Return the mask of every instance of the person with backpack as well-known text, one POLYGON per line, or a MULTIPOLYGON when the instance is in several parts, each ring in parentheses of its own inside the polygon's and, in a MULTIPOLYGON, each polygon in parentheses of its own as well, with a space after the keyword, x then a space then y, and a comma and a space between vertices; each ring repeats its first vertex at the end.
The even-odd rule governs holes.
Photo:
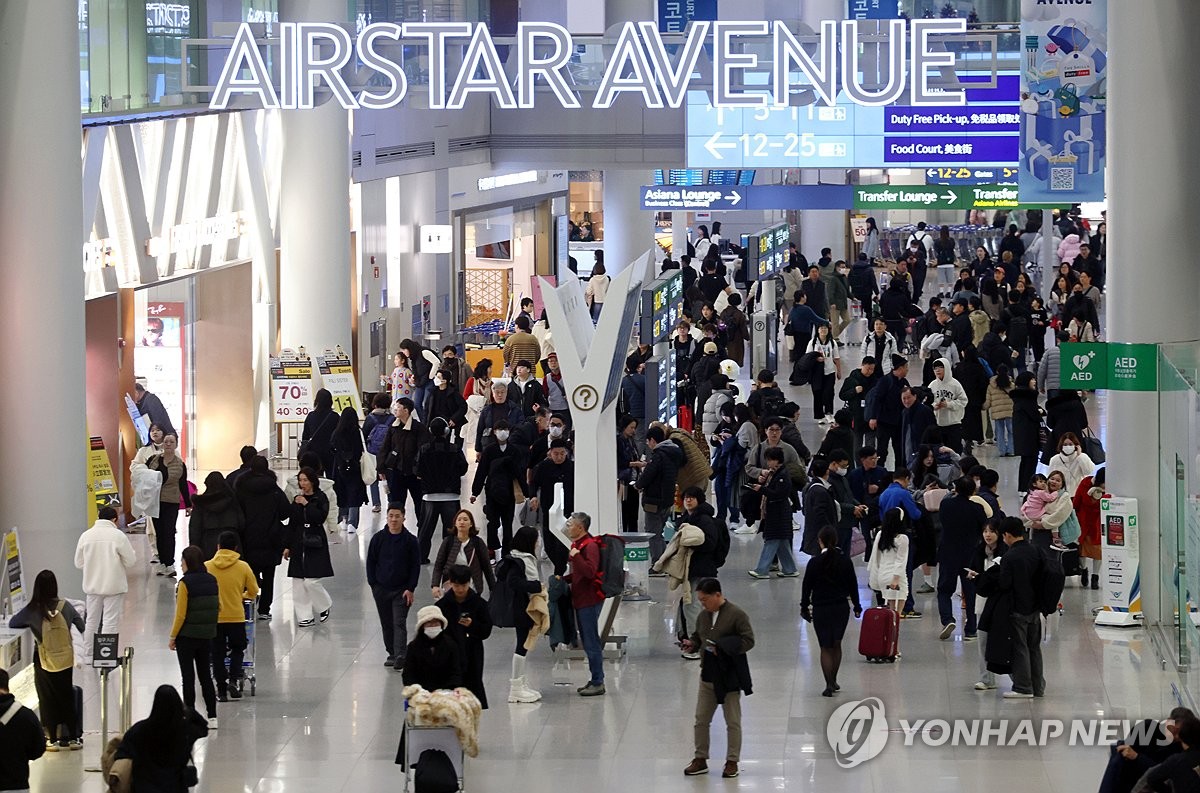
MULTIPOLYGON (((372 409, 364 420, 362 428, 367 453, 378 456, 382 450, 383 442, 387 435, 387 429, 392 421, 390 411, 392 399, 388 393, 382 392, 375 395, 372 401, 372 409)), ((381 509, 379 482, 384 478, 381 471, 369 487, 369 492, 373 513, 379 513, 381 509)))
POLYGON ((775 373, 769 369, 763 368, 757 374, 755 382, 746 402, 751 411, 754 418, 761 422, 770 416, 781 416, 783 405, 787 400, 777 383, 775 373))
POLYGON ((601 541, 590 534, 591 518, 584 512, 574 512, 567 518, 566 533, 571 542, 569 557, 570 572, 561 578, 570 584, 571 598, 575 611, 580 640, 587 657, 590 675, 589 683, 576 690, 582 697, 601 696, 605 694, 602 641, 599 634, 599 616, 606 597, 601 585, 602 579, 601 541))
POLYGON ((489 606, 493 624, 498 627, 514 627, 516 635, 511 668, 509 703, 533 703, 541 700, 541 694, 526 683, 526 659, 529 648, 526 644, 534 622, 527 612, 531 595, 542 592, 543 588, 536 554, 538 541, 538 531, 531 527, 520 527, 513 536, 511 552, 497 563, 495 570, 496 580, 492 590, 489 606))
POLYGON ((29 602, 10 619, 9 627, 15 629, 29 628, 37 645, 33 659, 35 688, 38 696, 41 722, 46 734, 46 751, 57 751, 61 748, 82 749, 82 736, 78 727, 82 716, 78 713, 73 682, 74 651, 70 631, 72 626, 82 634, 85 629, 84 620, 66 600, 60 598, 57 579, 52 570, 42 570, 36 576, 29 602))
POLYGON ((46 750, 46 741, 36 713, 18 702, 10 690, 10 678, 7 670, 0 667, 0 791, 26 791, 30 790, 29 777, 29 763, 42 757, 46 750))
MULTIPOLYGON (((680 519, 680 524, 690 524, 700 529, 704 535, 704 543, 692 548, 687 574, 689 592, 694 592, 700 580, 717 576, 727 557, 731 543, 729 530, 721 519, 715 517, 713 507, 706 502, 704 491, 699 487, 691 486, 682 495, 684 511, 680 519)), ((694 629, 701 609, 699 600, 693 596, 690 603, 684 602, 682 606, 684 625, 680 628, 684 635, 690 635, 694 629)), ((700 650, 682 651, 682 657, 688 660, 700 660, 700 650)))
POLYGON ((174 686, 163 684, 156 689, 148 717, 133 724, 122 737, 113 756, 114 760, 126 760, 130 763, 129 790, 133 793, 152 791, 164 793, 186 793, 189 781, 194 781, 196 770, 192 760, 192 750, 196 741, 207 736, 208 728, 203 717, 190 708, 186 708, 174 686), (187 775, 193 775, 191 780, 185 780, 187 775))
POLYGON ((650 541, 651 562, 656 561, 664 552, 666 544, 663 533, 666 522, 674 505, 675 491, 680 469, 685 461, 684 451, 678 444, 668 438, 662 426, 656 424, 647 429, 646 440, 651 454, 650 459, 638 478, 636 486, 642 494, 642 504, 645 515, 644 531, 653 535, 650 541))

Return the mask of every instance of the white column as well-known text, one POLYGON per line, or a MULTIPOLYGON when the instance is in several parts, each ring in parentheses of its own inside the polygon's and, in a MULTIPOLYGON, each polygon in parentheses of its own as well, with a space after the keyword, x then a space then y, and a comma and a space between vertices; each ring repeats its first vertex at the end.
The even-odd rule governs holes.
MULTIPOLYGON (((816 210, 806 209, 799 212, 800 240, 798 247, 811 263, 815 264, 820 257, 820 250, 825 247, 832 248, 833 260, 843 259, 850 260, 845 244, 846 236, 846 210, 816 210)), ((818 185, 820 171, 813 169, 807 169, 801 173, 802 185, 818 185)))
POLYGON ((610 170, 603 171, 603 245, 606 268, 610 277, 649 250, 653 250, 653 257, 657 262, 662 258, 654 242, 653 212, 640 209, 640 187, 649 184, 650 172, 643 170, 610 170))
MULTIPOLYGON (((333 100, 310 110, 281 111, 283 139, 280 219, 281 260, 279 286, 281 346, 296 348, 303 344, 311 354, 338 344, 351 350, 350 237, 349 196, 350 172, 349 113, 333 100)), ((344 0, 283 0, 280 5, 280 19, 291 22, 346 22, 347 7, 344 0)))
POLYGON ((84 285, 82 266, 82 187, 78 36, 75 4, 62 2, 0 2, 0 105, 7 121, 0 123, 0 239, 4 239, 4 263, 0 270, 0 323, 6 348, 14 358, 11 371, 0 379, 0 411, 6 418, 0 440, 0 527, 18 527, 27 586, 41 568, 55 571, 62 593, 78 596, 81 578, 72 561, 73 548, 87 518, 86 421, 83 403, 85 362, 84 285))
MULTIPOLYGON (((1188 206, 1200 177, 1200 163, 1188 153, 1187 133, 1195 124, 1187 109, 1200 102, 1200 85, 1172 78, 1181 63, 1178 57, 1147 57, 1147 53, 1185 53, 1200 31, 1191 0, 1158 0, 1151 15, 1135 4, 1116 2, 1109 3, 1109 108, 1108 117, 1109 235, 1106 340, 1124 342, 1180 342, 1200 338, 1200 316, 1196 311, 1200 293, 1194 269, 1194 245, 1187 234, 1179 234, 1179 214, 1162 208, 1188 206), (1146 124, 1147 109, 1155 108, 1155 123, 1146 124)), ((1138 498, 1142 530, 1139 536, 1143 608, 1148 623, 1170 618, 1170 609, 1159 602, 1159 520, 1158 403, 1156 393, 1109 392, 1107 419, 1108 483, 1113 494, 1138 498)))
POLYGON ((687 254, 688 232, 688 225, 687 220, 689 215, 688 211, 678 210, 672 213, 672 253, 671 258, 678 262, 681 256, 687 254))

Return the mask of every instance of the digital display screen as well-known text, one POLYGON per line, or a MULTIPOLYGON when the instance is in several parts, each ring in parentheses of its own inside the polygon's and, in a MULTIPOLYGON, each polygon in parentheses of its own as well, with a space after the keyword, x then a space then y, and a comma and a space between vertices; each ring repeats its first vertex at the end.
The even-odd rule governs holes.
POLYGON ((649 287, 642 290, 640 314, 639 339, 641 343, 651 345, 666 341, 683 314, 684 303, 682 270, 673 270, 668 274, 652 282, 649 287))
POLYGON ((1012 74, 997 75, 995 88, 966 89, 967 104, 959 106, 902 106, 872 107, 855 104, 840 94, 834 106, 812 104, 799 107, 713 108, 705 91, 692 91, 687 94, 687 162, 690 167, 735 168, 923 168, 1016 165, 1020 155, 1019 76, 1012 74))

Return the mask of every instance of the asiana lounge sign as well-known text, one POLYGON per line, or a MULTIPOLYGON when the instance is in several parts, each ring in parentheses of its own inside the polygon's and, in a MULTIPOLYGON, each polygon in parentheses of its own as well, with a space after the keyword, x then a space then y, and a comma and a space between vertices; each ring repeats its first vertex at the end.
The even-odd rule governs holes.
MULTIPOLYGON (((682 107, 703 55, 712 62, 711 102, 714 107, 788 106, 790 92, 798 85, 812 88, 817 101, 832 106, 840 93, 858 105, 883 106, 902 100, 911 106, 964 105, 962 89, 935 87, 930 78, 933 70, 954 71, 955 55, 944 47, 948 38, 966 33, 965 19, 881 21, 878 38, 861 35, 855 21, 824 21, 816 34, 797 34, 780 21, 694 21, 678 43, 666 43, 653 21, 625 23, 609 53, 591 107, 608 109, 621 94, 639 94, 648 108, 682 107), (865 65, 881 76, 864 76, 865 65), (770 60, 758 56, 768 45, 770 60), (868 63, 864 50, 879 62, 868 63)), ((278 88, 249 25, 243 23, 235 36, 209 106, 224 110, 236 95, 252 95, 266 108, 301 109, 314 108, 319 88, 347 109, 384 109, 402 104, 411 92, 404 65, 385 54, 418 48, 427 64, 429 109, 461 110, 471 96, 486 95, 501 109, 534 108, 539 80, 563 108, 581 108, 579 96, 571 86, 570 66, 577 47, 570 33, 557 23, 520 22, 509 57, 516 59, 515 78, 507 76, 496 43, 483 23, 372 23, 353 36, 339 25, 324 23, 281 23, 278 88), (344 76, 354 63, 377 75, 365 89, 353 91, 344 76), (448 57, 449 50, 462 50, 462 59, 448 57)))

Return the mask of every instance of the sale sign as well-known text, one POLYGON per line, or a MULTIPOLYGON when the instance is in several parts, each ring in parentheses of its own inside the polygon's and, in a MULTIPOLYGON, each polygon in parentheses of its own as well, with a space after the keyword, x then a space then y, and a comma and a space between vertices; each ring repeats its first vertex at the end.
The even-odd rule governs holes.
POLYGON ((322 378, 323 386, 333 395, 333 409, 339 413, 346 407, 352 407, 358 417, 362 415, 361 399, 358 390, 350 358, 340 346, 335 350, 326 350, 316 359, 322 378))
POLYGON ((312 362, 307 356, 301 356, 290 350, 284 349, 279 357, 270 357, 272 405, 275 423, 302 423, 312 408, 313 395, 312 390, 312 362))

